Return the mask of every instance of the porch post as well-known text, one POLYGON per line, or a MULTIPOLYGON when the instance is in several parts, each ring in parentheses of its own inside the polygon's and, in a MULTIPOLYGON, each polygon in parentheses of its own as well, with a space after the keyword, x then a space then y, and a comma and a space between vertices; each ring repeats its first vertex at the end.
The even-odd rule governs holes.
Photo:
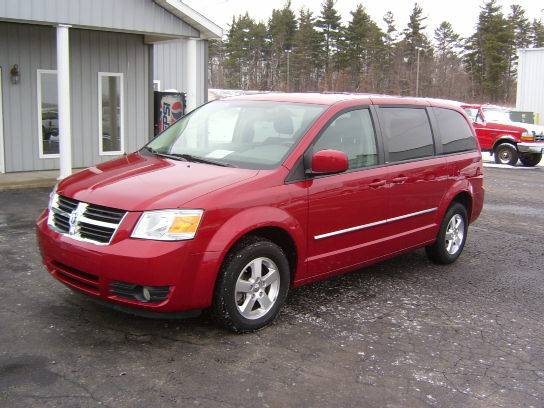
POLYGON ((59 180, 72 174, 71 132, 70 90, 70 73, 69 50, 69 25, 58 25, 56 30, 57 48, 57 76, 58 98, 58 116, 59 138, 60 168, 59 180))
POLYGON ((197 40, 190 37, 187 41, 187 59, 185 64, 187 76, 186 96, 187 100, 187 107, 186 112, 188 113, 193 110, 197 107, 197 103, 196 99, 197 95, 197 66, 198 62, 197 53, 197 40))

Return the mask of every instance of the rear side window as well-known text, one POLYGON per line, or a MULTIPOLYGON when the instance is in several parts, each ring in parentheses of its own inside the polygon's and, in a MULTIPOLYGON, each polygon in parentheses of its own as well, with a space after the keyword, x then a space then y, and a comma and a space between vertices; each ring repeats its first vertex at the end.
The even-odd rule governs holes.
POLYGON ((381 115, 386 136, 389 154, 389 162, 394 162, 434 156, 434 145, 432 133, 429 120, 425 109, 417 108, 393 108, 381 107, 381 115))
POLYGON ((338 150, 346 153, 349 161, 349 169, 355 169, 377 165, 378 163, 378 157, 375 134, 373 124, 370 113, 368 109, 359 109, 350 111, 342 114, 333 121, 322 134, 314 146, 314 151, 329 149, 338 150))
POLYGON ((440 130, 441 141, 443 148, 443 153, 447 154, 473 150, 476 148, 476 142, 469 125, 464 117, 458 112, 450 109, 438 108, 433 108, 437 117, 439 132, 440 130))

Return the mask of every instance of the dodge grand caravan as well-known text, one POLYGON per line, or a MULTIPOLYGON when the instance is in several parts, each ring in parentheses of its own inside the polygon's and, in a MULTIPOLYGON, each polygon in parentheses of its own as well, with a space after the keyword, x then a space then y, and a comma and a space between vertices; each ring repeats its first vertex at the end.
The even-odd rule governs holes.
POLYGON ((190 113, 136 153, 84 170, 60 182, 51 195, 49 206, 37 220, 38 240, 45 266, 54 277, 73 289, 124 310, 177 316, 209 308, 226 327, 238 332, 256 330, 273 321, 291 288, 362 267, 423 246, 431 260, 444 265, 456 261, 464 247, 469 226, 481 213, 484 192, 481 154, 468 118, 461 108, 426 100, 357 95, 273 94, 239 97, 212 102, 190 113))

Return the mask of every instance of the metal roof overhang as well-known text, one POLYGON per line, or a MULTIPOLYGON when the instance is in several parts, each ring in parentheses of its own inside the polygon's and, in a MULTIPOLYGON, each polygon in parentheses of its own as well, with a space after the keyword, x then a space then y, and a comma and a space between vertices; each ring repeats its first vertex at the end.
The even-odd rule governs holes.
POLYGON ((159 5, 190 25, 201 32, 201 38, 206 39, 220 39, 223 35, 223 29, 219 26, 198 12, 179 0, 153 0, 159 5))

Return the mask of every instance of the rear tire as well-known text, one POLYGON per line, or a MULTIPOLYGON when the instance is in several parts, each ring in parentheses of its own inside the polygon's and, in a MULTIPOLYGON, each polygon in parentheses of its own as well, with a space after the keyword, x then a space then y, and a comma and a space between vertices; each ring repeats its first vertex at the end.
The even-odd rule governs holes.
POLYGON ((252 332, 261 329, 275 320, 286 298, 290 284, 290 272, 289 263, 285 254, 281 248, 270 240, 256 236, 250 236, 240 241, 229 254, 223 264, 216 286, 213 305, 213 311, 216 318, 223 326, 232 331, 238 333, 252 332))
POLYGON ((515 146, 509 143, 502 143, 495 147, 494 152, 494 156, 496 164, 505 164, 513 166, 517 164, 519 156, 518 152, 515 146))
POLYGON ((442 222, 437 238, 434 244, 426 247, 426 252, 429 259, 435 263, 444 265, 454 263, 462 252, 465 244, 468 231, 468 222, 467 211, 464 205, 458 202, 454 202, 447 211, 442 222))
POLYGON ((533 167, 537 165, 538 165, 542 158, 542 153, 521 153, 519 157, 522 164, 526 167, 533 167))

